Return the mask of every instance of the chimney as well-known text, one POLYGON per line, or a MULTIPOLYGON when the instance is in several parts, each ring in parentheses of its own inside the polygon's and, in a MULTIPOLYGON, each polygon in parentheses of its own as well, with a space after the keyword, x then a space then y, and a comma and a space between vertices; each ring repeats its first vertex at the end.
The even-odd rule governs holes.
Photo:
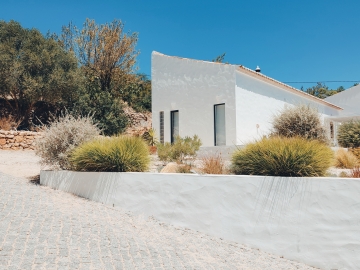
POLYGON ((255 70, 257 73, 260 73, 261 71, 260 67, 258 65, 255 70))

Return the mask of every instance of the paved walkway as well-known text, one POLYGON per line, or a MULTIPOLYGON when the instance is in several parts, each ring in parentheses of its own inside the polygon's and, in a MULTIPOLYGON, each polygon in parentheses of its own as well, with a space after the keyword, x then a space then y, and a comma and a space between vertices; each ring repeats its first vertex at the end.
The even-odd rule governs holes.
POLYGON ((106 206, 80 198, 70 194, 33 184, 26 179, 12 177, 0 173, 0 269, 127 269, 284 269, 314 269, 303 264, 291 261, 234 243, 211 237, 195 231, 175 227, 161 223, 153 219, 143 219, 126 212, 121 209, 106 206))

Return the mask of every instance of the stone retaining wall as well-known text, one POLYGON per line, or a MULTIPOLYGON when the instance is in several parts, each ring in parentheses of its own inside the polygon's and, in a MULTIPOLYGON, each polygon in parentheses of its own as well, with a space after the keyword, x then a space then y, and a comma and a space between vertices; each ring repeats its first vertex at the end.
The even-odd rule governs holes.
POLYGON ((35 139, 41 137, 41 133, 37 132, 25 131, 8 131, 0 130, 0 149, 9 150, 18 150, 31 149, 33 150, 35 146, 35 139))

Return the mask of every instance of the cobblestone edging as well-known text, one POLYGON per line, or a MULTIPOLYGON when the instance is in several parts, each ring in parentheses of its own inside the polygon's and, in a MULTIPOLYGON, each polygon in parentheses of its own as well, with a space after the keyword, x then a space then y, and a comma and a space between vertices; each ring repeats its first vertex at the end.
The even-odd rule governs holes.
POLYGON ((41 133, 37 132, 27 131, 8 131, 0 130, 0 149, 9 150, 17 150, 30 149, 34 149, 35 145, 35 139, 41 137, 41 133))

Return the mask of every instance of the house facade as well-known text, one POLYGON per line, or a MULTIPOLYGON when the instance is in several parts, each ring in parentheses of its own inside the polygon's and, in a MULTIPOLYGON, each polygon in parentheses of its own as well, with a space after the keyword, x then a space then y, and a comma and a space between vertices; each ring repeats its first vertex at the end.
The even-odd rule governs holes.
POLYGON ((273 116, 286 106, 290 106, 302 104, 307 104, 317 109, 323 119, 330 116, 338 116, 342 108, 315 97, 242 66, 189 59, 164 55, 157 52, 152 52, 152 119, 153 127, 162 142, 172 142, 176 135, 185 136, 192 136, 196 134, 200 137, 204 146, 225 146, 242 145, 268 134, 271 129, 271 121, 273 116))

